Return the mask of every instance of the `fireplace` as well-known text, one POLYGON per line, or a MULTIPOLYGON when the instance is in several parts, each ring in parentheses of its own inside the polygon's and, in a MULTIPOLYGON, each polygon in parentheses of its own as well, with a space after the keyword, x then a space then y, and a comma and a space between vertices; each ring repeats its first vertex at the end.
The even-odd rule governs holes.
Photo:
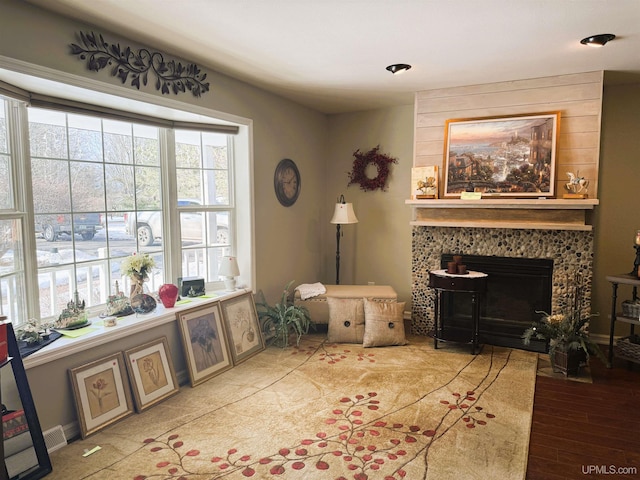
MULTIPOLYGON (((581 230, 552 230, 534 229, 425 226, 413 226, 412 235, 412 305, 411 332, 420 335, 432 335, 434 326, 434 291, 428 287, 429 271, 443 268, 443 254, 460 253, 470 269, 484 271, 491 276, 500 277, 500 270, 491 275, 490 268, 512 270, 516 268, 528 268, 532 265, 544 271, 545 281, 538 277, 535 288, 540 292, 540 298, 525 306, 510 288, 514 288, 518 285, 503 285, 507 290, 500 295, 492 291, 489 283, 486 298, 489 303, 483 312, 484 316, 493 320, 485 324, 491 328, 494 317, 502 317, 505 311, 513 312, 520 310, 517 319, 505 315, 501 324, 508 333, 500 335, 500 339, 490 338, 491 343, 504 344, 508 338, 514 348, 524 348, 521 339, 517 338, 515 329, 520 329, 520 335, 536 317, 535 310, 542 310, 552 314, 561 312, 567 305, 567 298, 577 277, 581 278, 587 311, 582 312, 586 315, 590 315, 590 303, 593 260, 593 232, 581 230), (521 260, 534 260, 526 267, 516 267, 507 262, 521 260), (498 266, 504 259, 506 266, 498 266), (480 263, 473 263, 477 259, 480 263)), ((455 315, 465 315, 464 310, 459 310, 455 315)), ((537 350, 541 347, 537 345, 533 348, 537 350)), ((507 278, 503 282, 510 283, 507 278)))
MULTIPOLYGON (((486 292, 480 303, 480 343, 519 348, 523 347, 521 337, 523 331, 542 316, 541 312, 551 312, 553 260, 473 255, 465 255, 462 261, 469 270, 479 271, 488 274, 486 292)), ((453 295, 445 295, 440 308, 449 330, 466 338, 470 337, 471 301, 464 298, 469 293, 457 293, 453 295)), ((546 342, 533 341, 527 349, 544 352, 546 348, 546 342)), ((446 268, 447 263, 452 261, 453 254, 441 254, 441 267, 446 268)))

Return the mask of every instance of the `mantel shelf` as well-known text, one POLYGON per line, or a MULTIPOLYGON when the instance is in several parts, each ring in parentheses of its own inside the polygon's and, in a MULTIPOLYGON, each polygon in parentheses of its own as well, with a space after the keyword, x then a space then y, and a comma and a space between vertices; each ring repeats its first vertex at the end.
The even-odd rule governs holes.
POLYGON ((599 199, 593 199, 576 200, 572 199, 501 199, 488 198, 479 200, 441 199, 419 200, 405 200, 405 204, 410 205, 415 208, 434 208, 479 209, 488 208, 495 209, 543 209, 564 210, 568 209, 577 210, 591 210, 599 204, 599 199))
POLYGON ((405 203, 413 208, 413 220, 409 223, 413 226, 425 226, 471 228, 504 228, 519 229, 592 231, 589 214, 600 201, 596 199, 497 199, 493 198, 477 200, 443 199, 421 200, 406 200, 405 203))

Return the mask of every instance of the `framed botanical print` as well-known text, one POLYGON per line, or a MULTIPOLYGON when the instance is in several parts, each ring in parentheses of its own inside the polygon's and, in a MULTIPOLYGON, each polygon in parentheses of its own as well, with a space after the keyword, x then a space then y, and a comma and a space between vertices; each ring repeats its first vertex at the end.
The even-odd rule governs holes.
POLYGON ((463 192, 480 192, 483 197, 553 197, 555 193, 556 154, 560 112, 552 113, 469 119, 459 119, 447 120, 445 130, 445 150, 443 182, 443 197, 460 197, 463 192))
POLYGON ((226 329, 228 335, 230 348, 234 364, 240 363, 263 350, 265 345, 257 314, 253 295, 250 293, 246 293, 239 296, 220 301, 226 329))
POLYGON ((70 369, 69 371, 82 439, 132 414, 133 408, 129 384, 122 351, 112 355, 78 367, 70 369))
POLYGON ((218 302, 204 306, 184 311, 179 313, 178 320, 188 368, 191 386, 195 386, 218 374, 223 372, 233 366, 227 342, 218 302))
POLYGON ((140 412, 165 399, 177 393, 179 389, 166 337, 162 337, 145 344, 125 351, 126 365, 133 391, 136 410, 140 412))

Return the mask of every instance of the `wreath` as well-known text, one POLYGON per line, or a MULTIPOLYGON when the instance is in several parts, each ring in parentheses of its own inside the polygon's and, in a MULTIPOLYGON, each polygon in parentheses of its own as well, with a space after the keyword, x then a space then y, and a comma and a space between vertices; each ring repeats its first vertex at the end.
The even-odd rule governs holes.
POLYGON ((364 154, 358 149, 352 154, 355 158, 352 170, 349 175, 350 180, 348 186, 355 184, 360 184, 360 188, 364 191, 372 191, 377 189, 386 190, 386 186, 387 178, 390 172, 389 164, 394 163, 398 164, 398 160, 387 155, 379 152, 379 145, 364 154), (366 167, 371 164, 375 165, 377 169, 377 176, 373 178, 369 178, 366 174, 366 167))

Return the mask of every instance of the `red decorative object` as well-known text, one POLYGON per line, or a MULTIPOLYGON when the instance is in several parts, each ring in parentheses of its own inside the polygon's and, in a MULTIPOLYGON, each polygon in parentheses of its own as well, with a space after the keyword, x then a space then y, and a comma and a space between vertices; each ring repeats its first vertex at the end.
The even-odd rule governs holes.
POLYGON ((165 308, 170 308, 174 306, 178 296, 179 290, 177 286, 172 284, 164 284, 159 288, 158 295, 161 301, 165 308))
POLYGON ((398 160, 385 154, 379 153, 379 145, 364 154, 360 150, 356 150, 353 155, 355 158, 348 186, 355 184, 360 184, 360 188, 365 191, 370 191, 378 189, 382 190, 386 190, 386 182, 390 171, 389 164, 394 163, 398 164, 398 160), (377 176, 374 178, 369 178, 366 174, 366 169, 369 164, 374 164, 377 168, 377 176))

